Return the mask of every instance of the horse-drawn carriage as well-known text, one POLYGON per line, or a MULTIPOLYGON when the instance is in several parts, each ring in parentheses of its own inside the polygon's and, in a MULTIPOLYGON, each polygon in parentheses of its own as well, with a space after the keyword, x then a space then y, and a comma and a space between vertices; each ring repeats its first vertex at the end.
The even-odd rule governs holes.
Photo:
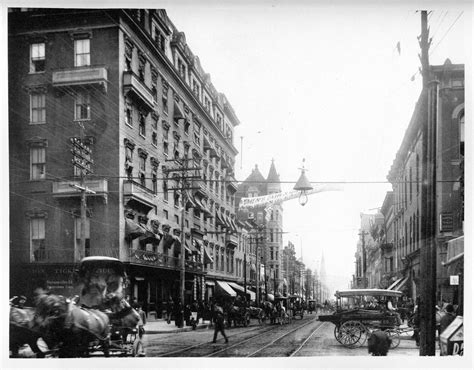
POLYGON ((37 347, 37 340, 41 337, 51 351, 47 353, 61 357, 86 357, 101 351, 105 356, 116 355, 131 355, 136 356, 143 352, 143 347, 137 332, 137 325, 140 318, 138 314, 123 297, 123 290, 126 280, 125 271, 121 262, 113 257, 85 257, 80 264, 74 279, 79 290, 79 295, 71 299, 58 295, 52 294, 40 288, 36 290, 35 307, 28 308, 11 305, 10 314, 10 345, 13 357, 17 355, 19 346, 23 344, 28 344, 38 357, 44 357, 44 353, 37 347))
POLYGON ((298 296, 294 295, 293 295, 289 297, 289 300, 291 309, 291 313, 293 318, 300 317, 298 318, 303 319, 304 315, 304 307, 300 300, 298 296))
POLYGON ((318 320, 331 322, 335 324, 334 335, 337 341, 346 347, 353 348, 361 346, 365 343, 369 334, 373 331, 378 329, 386 331, 388 335, 392 338, 392 348, 398 346, 400 340, 399 335, 399 322, 396 314, 389 311, 384 304, 385 300, 392 298, 401 297, 402 292, 398 291, 379 289, 352 289, 354 290, 336 291, 336 312, 330 315, 320 315, 318 320))

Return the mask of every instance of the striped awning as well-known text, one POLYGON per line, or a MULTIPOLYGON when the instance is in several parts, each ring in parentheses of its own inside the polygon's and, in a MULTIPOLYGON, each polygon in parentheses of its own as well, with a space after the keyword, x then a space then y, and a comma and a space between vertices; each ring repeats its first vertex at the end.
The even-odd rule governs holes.
POLYGON ((246 294, 250 296, 250 300, 252 300, 254 301, 256 297, 256 294, 253 292, 247 289, 247 291, 245 291, 245 288, 241 286, 236 283, 232 282, 228 282, 228 285, 237 292, 246 294))
POLYGON ((230 287, 228 283, 221 281, 217 281, 217 285, 220 289, 221 292, 228 296, 232 297, 236 297, 237 295, 235 291, 230 287))
POLYGON ((146 231, 146 229, 139 224, 127 218, 125 220, 125 233, 126 237, 128 240, 132 240, 143 235, 145 235, 146 231))

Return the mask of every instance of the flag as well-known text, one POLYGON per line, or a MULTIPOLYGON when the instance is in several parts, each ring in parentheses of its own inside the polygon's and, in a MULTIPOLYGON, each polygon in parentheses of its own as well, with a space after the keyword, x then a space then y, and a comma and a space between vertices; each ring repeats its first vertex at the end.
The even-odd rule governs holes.
POLYGON ((400 41, 398 41, 396 47, 397 50, 399 55, 401 55, 401 46, 400 41))

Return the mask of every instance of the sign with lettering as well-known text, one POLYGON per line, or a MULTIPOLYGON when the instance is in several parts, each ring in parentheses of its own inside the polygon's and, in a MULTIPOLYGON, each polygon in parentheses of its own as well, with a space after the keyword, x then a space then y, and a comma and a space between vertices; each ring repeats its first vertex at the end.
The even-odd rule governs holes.
POLYGON ((439 226, 440 232, 452 232, 454 229, 454 217, 452 212, 448 212, 450 213, 441 213, 440 216, 439 226))
POLYGON ((459 276, 457 275, 451 275, 450 278, 450 285, 459 285, 459 276))

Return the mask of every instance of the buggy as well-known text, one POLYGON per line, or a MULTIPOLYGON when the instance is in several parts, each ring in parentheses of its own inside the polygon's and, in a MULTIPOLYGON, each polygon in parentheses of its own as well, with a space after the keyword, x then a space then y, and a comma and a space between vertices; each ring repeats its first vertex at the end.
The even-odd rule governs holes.
POLYGON ((401 297, 402 292, 398 291, 379 289, 352 289, 354 290, 337 291, 335 295, 336 297, 336 311, 330 315, 319 315, 319 321, 332 322, 335 326, 334 331, 334 335, 337 341, 348 348, 353 348, 361 346, 365 343, 369 334, 373 331, 377 329, 386 331, 392 339, 392 348, 398 346, 399 342, 399 323, 396 315, 380 305, 376 306, 376 298, 383 301, 388 297, 401 297))

